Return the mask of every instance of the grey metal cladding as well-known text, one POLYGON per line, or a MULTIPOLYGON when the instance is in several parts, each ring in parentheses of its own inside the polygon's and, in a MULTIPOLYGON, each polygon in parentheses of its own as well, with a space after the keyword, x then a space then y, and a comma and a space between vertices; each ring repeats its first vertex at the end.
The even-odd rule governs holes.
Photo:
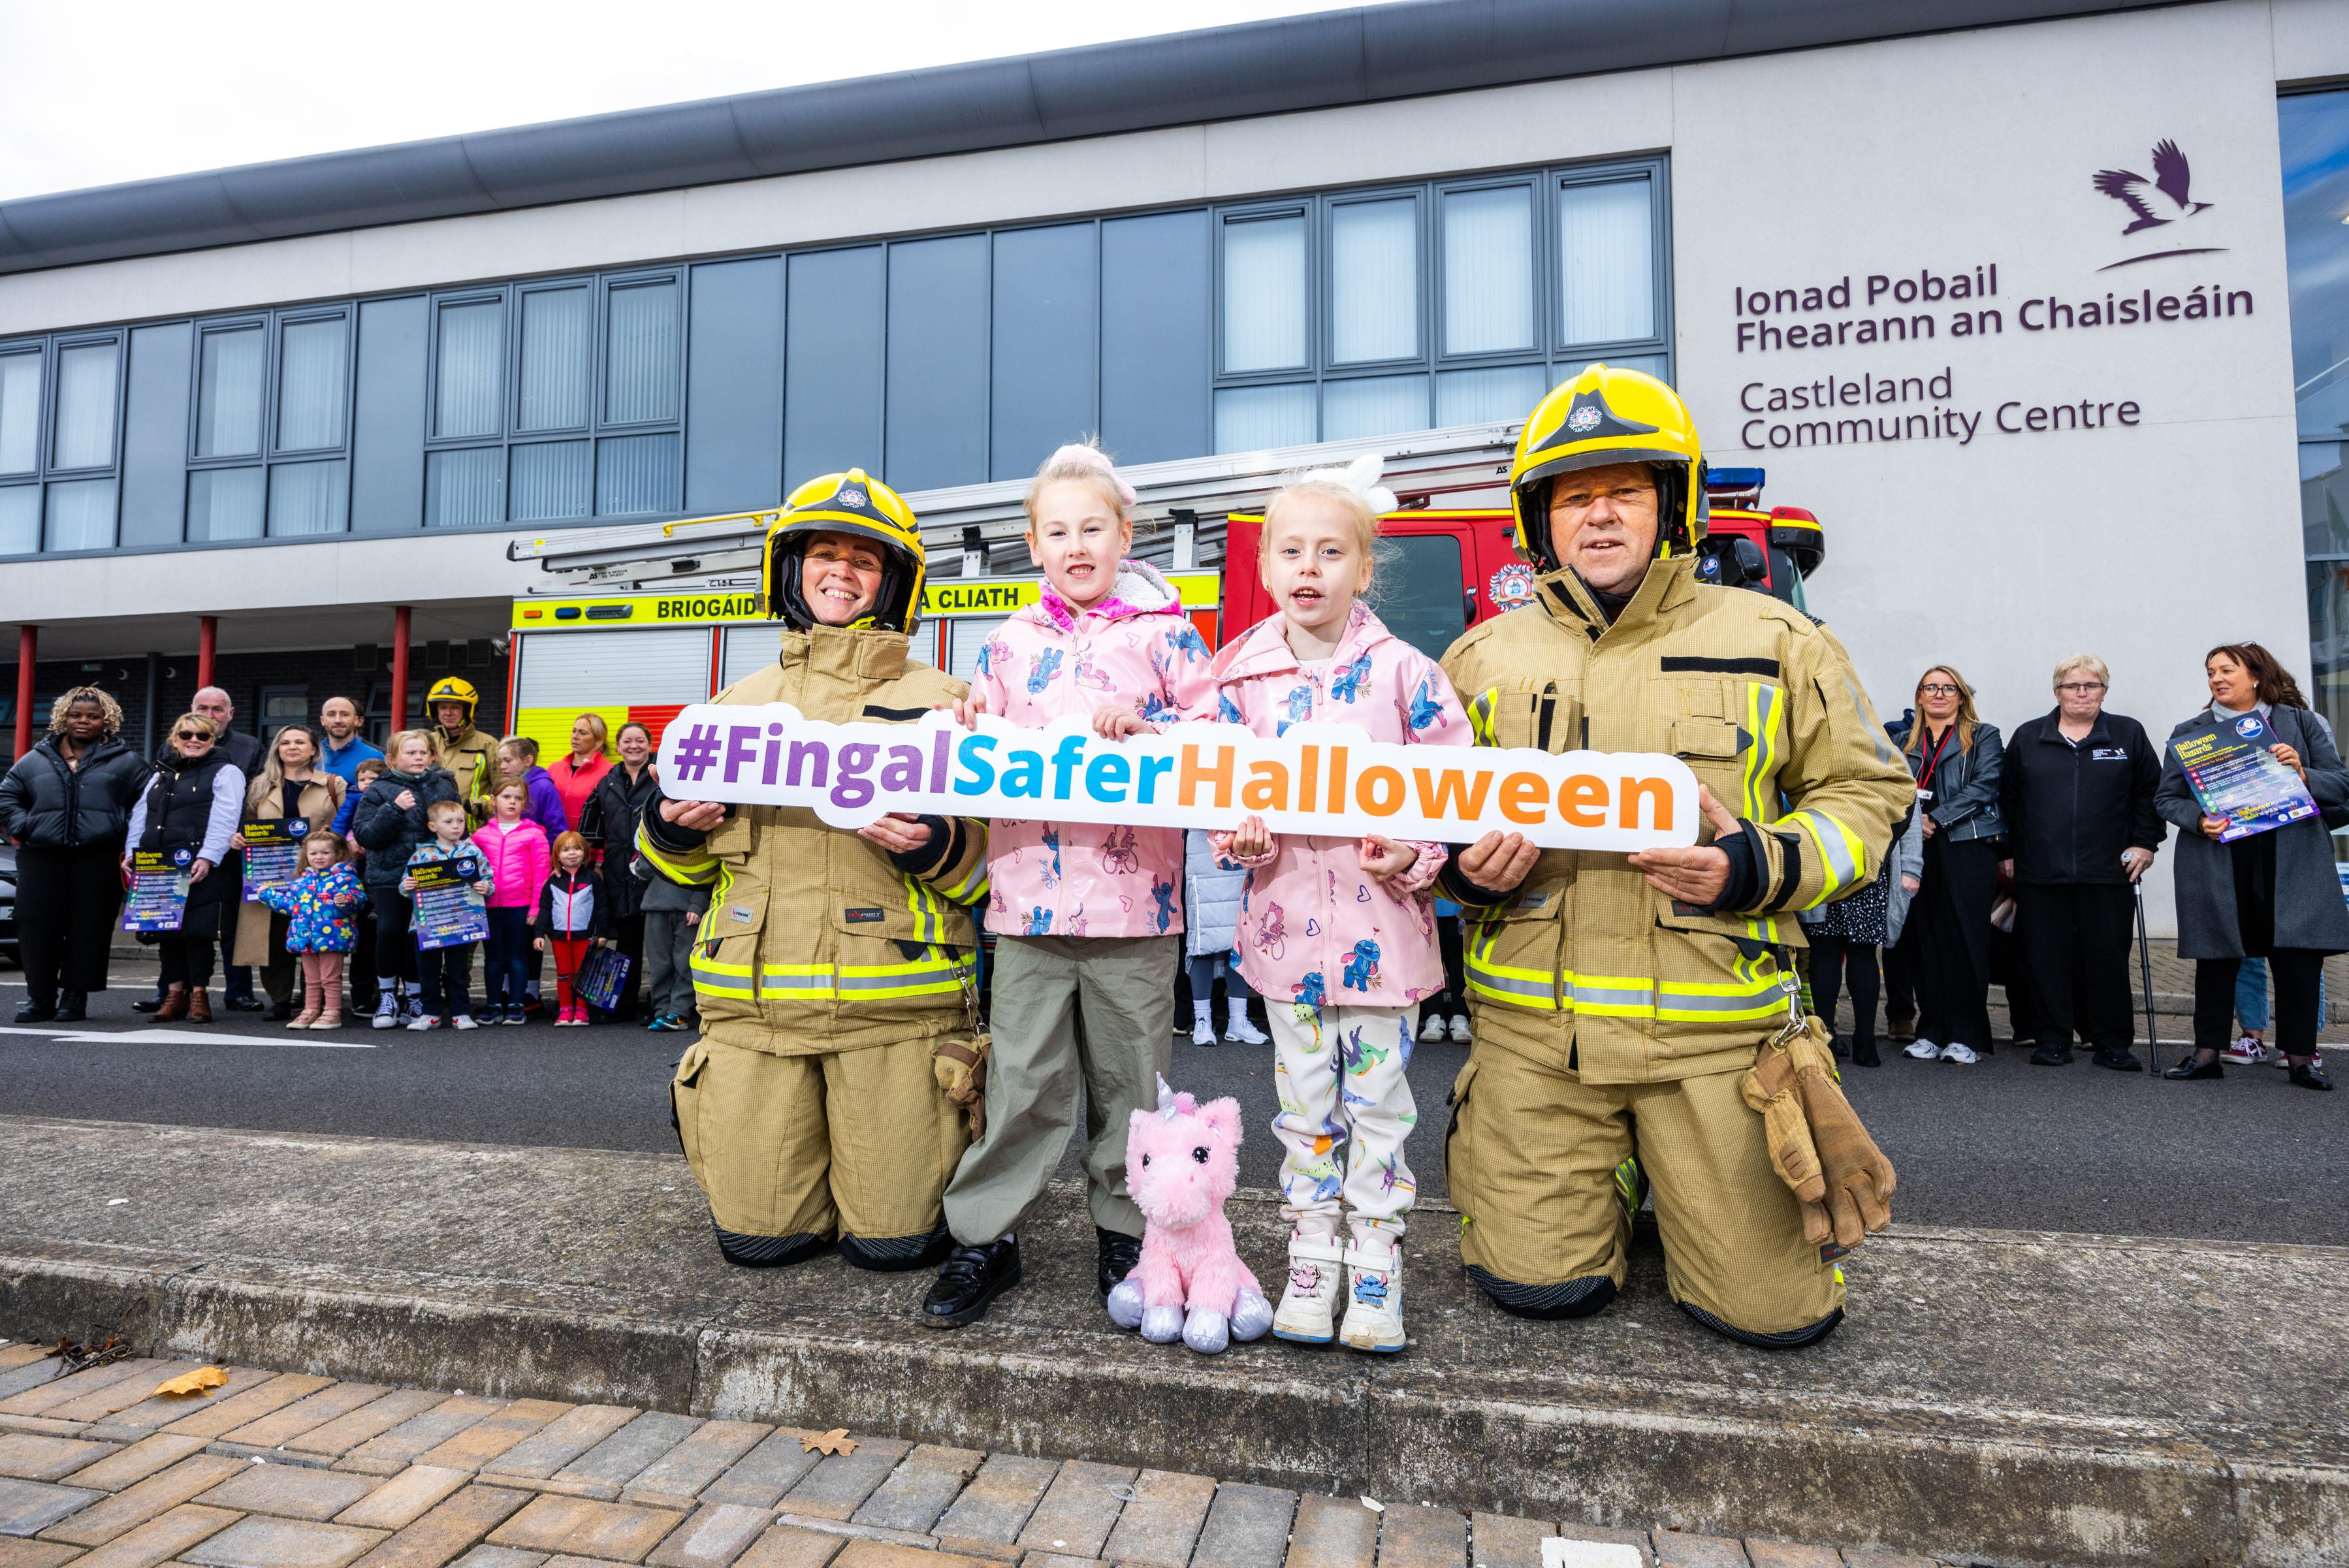
POLYGON ((1410 0, 1406 2, 761 92, 0 202, 0 273, 702 184, 1759 53, 2191 2, 2185 0, 1410 0))

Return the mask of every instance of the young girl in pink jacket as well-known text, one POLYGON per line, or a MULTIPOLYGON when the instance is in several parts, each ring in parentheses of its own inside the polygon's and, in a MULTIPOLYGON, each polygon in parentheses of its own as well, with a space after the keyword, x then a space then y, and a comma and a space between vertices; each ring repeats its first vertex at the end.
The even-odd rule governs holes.
MULTIPOLYGON (((990 826, 988 930, 996 934, 985 1133, 965 1153, 943 1202, 957 1243, 924 1307, 928 1321, 947 1326, 975 1321, 1019 1273, 1015 1231, 1060 1162, 1079 1114, 1081 1084, 1091 1131, 1084 1156, 1104 1296, 1134 1266, 1144 1221, 1129 1197, 1123 1162, 1130 1112, 1155 1105, 1155 1082, 1169 1065, 1185 849, 1182 829, 1135 824, 1111 826, 997 819, 990 826)), ((1183 715, 1213 716, 1208 650, 1164 580, 1151 566, 1127 558, 1133 494, 1096 447, 1061 447, 1041 468, 1027 493, 1028 546, 1045 576, 1039 601, 1013 615, 987 642, 957 716, 968 724, 983 712, 1030 729, 1071 715, 1114 740, 1183 715)))
MULTIPOLYGON (((1211 841, 1249 870, 1235 942, 1246 980, 1266 998, 1276 1054, 1284 1216, 1291 1221, 1288 1280, 1273 1329, 1283 1339, 1390 1353, 1403 1348, 1399 1243, 1416 1188, 1402 1147, 1417 1116, 1407 1075, 1420 1001, 1444 989, 1429 890, 1449 853, 1441 844, 1273 835, 1256 815, 1211 841), (1342 1262, 1350 1272, 1350 1296, 1340 1329, 1334 1324, 1342 1262)), ((1268 737, 1307 721, 1355 726, 1377 742, 1471 745, 1470 724, 1436 663, 1392 635, 1360 597, 1371 586, 1379 514, 1394 508, 1372 455, 1346 469, 1315 472, 1278 491, 1265 512, 1259 568, 1278 612, 1222 649, 1213 664, 1222 713, 1268 737)))

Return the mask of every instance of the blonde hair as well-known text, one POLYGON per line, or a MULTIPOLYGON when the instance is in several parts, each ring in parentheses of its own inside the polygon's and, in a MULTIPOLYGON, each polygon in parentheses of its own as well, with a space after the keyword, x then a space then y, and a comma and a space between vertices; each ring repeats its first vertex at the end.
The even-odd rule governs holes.
POLYGON ((70 689, 56 699, 47 728, 50 734, 62 736, 65 732, 66 718, 68 709, 79 701, 94 702, 101 711, 104 734, 109 737, 116 736, 122 728, 125 716, 117 700, 98 687, 85 685, 70 689))
POLYGON ((583 711, 574 718, 574 727, 581 722, 586 723, 595 739, 597 755, 611 755, 611 735, 607 722, 599 714, 590 711, 583 711))
POLYGON ((2109 670, 2103 660, 2090 654, 2081 653, 2068 657, 2058 663, 2054 671, 2052 683, 2060 687, 2065 675, 2075 670, 2085 670, 2098 683, 2109 686, 2109 670))
POLYGON ((526 735, 516 734, 504 737, 498 742, 500 750, 511 749, 524 760, 525 765, 535 764, 539 756, 539 746, 536 741, 526 735))
POLYGON ((1913 697, 1917 704, 1917 717, 1909 732, 1905 748, 1911 756, 1921 756, 1927 723, 1923 714, 1920 691, 1927 679, 1937 671, 1947 676, 1959 691, 1959 705, 1954 722, 1961 752, 1971 752, 1979 721, 1975 707, 1973 687, 1956 670, 1944 663, 1929 668, 1920 679, 1918 691, 1913 697))
POLYGON ((428 823, 433 822, 442 816, 452 813, 462 818, 467 815, 464 804, 460 800, 444 798, 432 801, 425 807, 425 816, 428 823))
POLYGON ((323 756, 316 737, 305 724, 296 722, 282 726, 271 739, 257 776, 259 782, 272 791, 280 790, 287 781, 279 748, 288 733, 299 734, 309 742, 314 771, 323 756))
POLYGON ((406 729, 392 734, 388 739, 386 749, 387 763, 394 763, 403 749, 411 742, 420 743, 426 748, 429 757, 437 759, 438 750, 432 732, 424 729, 406 729))
POLYGON ((1134 491, 1117 472, 1111 460, 1093 439, 1082 442, 1063 444, 1040 465, 1023 495, 1023 507, 1030 531, 1037 525, 1037 505, 1044 489, 1054 483, 1071 482, 1088 485, 1123 524, 1133 524, 1132 509, 1136 498, 1134 491))
POLYGON ((171 729, 175 732, 171 739, 176 739, 176 732, 182 727, 192 724, 202 726, 205 733, 216 743, 220 737, 222 728, 207 716, 190 710, 171 722, 171 729))

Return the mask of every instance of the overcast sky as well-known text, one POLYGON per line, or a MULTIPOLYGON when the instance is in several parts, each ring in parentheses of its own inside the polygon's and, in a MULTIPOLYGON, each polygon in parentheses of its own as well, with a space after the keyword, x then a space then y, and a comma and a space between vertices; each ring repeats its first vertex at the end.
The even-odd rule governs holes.
POLYGON ((492 0, 453 5, 361 0, 212 0, 208 4, 144 0, 0 0, 0 59, 10 65, 0 100, 0 199, 814 81, 1055 48, 1324 9, 1358 0, 682 0, 524 5, 492 0))

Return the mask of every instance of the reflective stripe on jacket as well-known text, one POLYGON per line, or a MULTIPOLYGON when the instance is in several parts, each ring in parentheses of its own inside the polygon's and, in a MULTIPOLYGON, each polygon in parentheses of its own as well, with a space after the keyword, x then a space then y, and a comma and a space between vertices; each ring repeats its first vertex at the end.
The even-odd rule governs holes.
MULTIPOLYGON (((974 979, 977 930, 969 907, 987 898, 985 823, 947 818, 912 872, 856 834, 831 828, 808 809, 744 805, 704 836, 660 821, 657 798, 644 811, 636 842, 654 872, 677 885, 710 890, 690 961, 706 1038, 781 1055, 822 1054, 968 1029, 964 986, 974 979)), ((718 694, 719 704, 791 703, 810 720, 906 723, 968 690, 962 682, 906 657, 906 637, 875 628, 818 628, 812 634, 781 632, 781 659, 718 694)))
POLYGON ((1485 745, 1675 753, 1713 795, 1744 821, 1757 877, 1748 907, 1696 913, 1653 890, 1620 854, 1548 850, 1506 901, 1466 916, 1465 979, 1496 1043, 1599 1084, 1664 1081, 1748 1067, 1754 1045, 1788 1010, 1776 950, 1803 942, 1795 914, 1854 892, 1876 876, 1914 788, 1835 637, 1796 611, 1761 593, 1697 585, 1685 558, 1658 562, 1611 626, 1568 572, 1545 577, 1536 604, 1482 624, 1457 640, 1442 661, 1485 745))

